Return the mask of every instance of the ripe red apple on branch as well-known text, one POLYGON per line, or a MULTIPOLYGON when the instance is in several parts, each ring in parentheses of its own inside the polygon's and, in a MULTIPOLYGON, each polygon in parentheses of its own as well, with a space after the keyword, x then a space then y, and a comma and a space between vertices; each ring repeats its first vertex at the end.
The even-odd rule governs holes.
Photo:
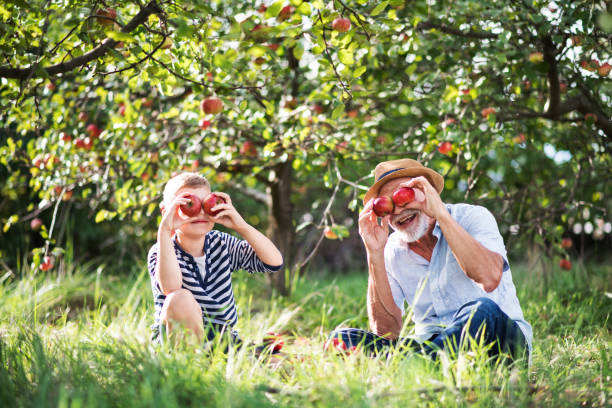
POLYGON ((249 157, 255 157, 258 155, 257 150, 255 144, 251 141, 246 140, 241 146, 240 149, 240 153, 242 156, 249 157))
POLYGON ((112 26, 116 23, 112 20, 116 20, 117 15, 115 10, 111 8, 107 8, 105 9, 100 9, 96 11, 96 16, 97 14, 96 20, 98 24, 105 26, 112 26))
POLYGON ((89 124, 86 129, 86 130, 89 134, 91 138, 96 139, 99 137, 102 132, 103 131, 94 124, 89 124))
POLYGON ((572 268, 572 264, 570 260, 568 259, 561 259, 559 263, 559 265, 562 269, 566 270, 570 270, 572 268))
POLYGON ((444 141, 446 142, 442 142, 438 147, 438 151, 442 154, 444 154, 446 155, 451 152, 452 148, 452 143, 448 141, 444 141))
POLYGON ((224 204, 225 200, 220 196, 214 193, 210 193, 204 200, 202 204, 203 207, 206 214, 213 216, 217 215, 220 211, 220 210, 215 211, 211 210, 218 204, 224 204))
POLYGON ((573 246, 573 242, 571 238, 567 237, 565 237, 564 239, 563 237, 561 244, 562 248, 567 249, 572 247, 573 246))
POLYGON ((334 19, 332 23, 332 29, 338 32, 346 32, 350 29, 351 25, 351 21, 347 18, 340 17, 335 19, 334 19))
POLYGON ((281 22, 290 18, 292 13, 293 13, 294 9, 291 5, 285 5, 281 10, 277 18, 278 21, 281 22))
POLYGON ((187 216, 192 217, 196 216, 200 212, 202 208, 202 204, 200 198, 192 194, 184 196, 189 200, 186 204, 181 204, 179 207, 181 212, 187 216))
POLYGON ((328 239, 329 239, 333 240, 338 238, 338 235, 334 232, 332 228, 328 226, 329 227, 325 227, 324 232, 324 236, 328 239))
POLYGON ((375 214, 379 217, 383 217, 390 214, 394 211, 394 203, 391 197, 387 196, 383 196, 375 199, 373 203, 373 210, 375 214))
POLYGON ((392 197, 393 203, 394 201, 395 206, 401 207, 415 200, 415 192, 413 188, 407 187, 401 187, 394 192, 392 197))
POLYGON ((40 264, 40 269, 43 271, 47 271, 53 268, 53 259, 49 256, 45 256, 43 259, 43 263, 40 264))
POLYGON ((222 101, 218 98, 214 97, 210 97, 202 101, 200 106, 202 111, 207 114, 215 114, 220 113, 223 109, 223 105, 222 101))
POLYGON ((199 127, 204 130, 211 126, 211 121, 205 119, 201 119, 199 122, 199 127))
POLYGON ((33 231, 38 231, 41 227, 43 224, 42 220, 39 218, 33 218, 30 223, 30 226, 33 231))

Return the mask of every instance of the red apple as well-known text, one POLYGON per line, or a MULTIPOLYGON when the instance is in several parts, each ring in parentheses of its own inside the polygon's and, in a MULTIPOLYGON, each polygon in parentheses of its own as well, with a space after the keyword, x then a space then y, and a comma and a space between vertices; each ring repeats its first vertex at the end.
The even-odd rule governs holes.
POLYGON ((277 18, 278 21, 283 21, 289 19, 294 10, 294 8, 289 5, 285 5, 281 10, 277 18))
POLYGON ((207 80, 209 81, 213 81, 213 73, 211 72, 207 72, 206 77, 207 80))
POLYGON ((92 139, 94 139, 98 138, 102 131, 102 130, 98 128, 95 124, 89 124, 86 129, 92 139))
POLYGON ((82 122, 87 122, 89 120, 89 116, 86 112, 82 111, 78 113, 78 120, 82 122))
POLYGON ((209 120, 201 119, 198 124, 200 128, 204 130, 211 126, 211 122, 209 120))
POLYGON ((325 227, 324 232, 324 236, 328 239, 329 239, 333 240, 338 238, 338 235, 333 231, 331 227, 325 227))
POLYGON ((189 217, 193 217, 199 214, 202 208, 202 204, 200 198, 192 194, 189 194, 184 197, 189 200, 186 204, 181 204, 179 207, 182 213, 189 217))
POLYGON ((40 268, 42 271, 46 271, 50 270, 53 266, 53 261, 51 257, 47 256, 46 255, 43 259, 43 263, 41 265, 40 263, 40 268))
POLYGON ((566 270, 570 270, 572 268, 572 264, 570 260, 568 259, 561 259, 559 263, 559 265, 562 269, 566 270))
POLYGON ((333 29, 338 32, 346 32, 350 29, 351 25, 351 23, 349 19, 340 17, 333 20, 332 25, 332 29, 333 29))
POLYGON ((571 238, 567 237, 565 237, 564 239, 563 237, 561 244, 562 248, 563 248, 567 249, 572 247, 573 246, 573 242, 571 238))
POLYGON ((279 48, 279 44, 277 43, 271 43, 266 45, 270 50, 275 51, 279 48))
POLYGON ((608 76, 612 68, 612 65, 607 62, 598 67, 598 74, 603 77, 604 77, 608 76))
POLYGON ((93 146, 93 139, 92 139, 89 137, 85 137, 83 140, 83 147, 88 150, 90 150, 93 146))
POLYGON ((60 134, 60 138, 63 142, 67 143, 71 142, 72 138, 69 134, 65 132, 61 132, 60 134))
POLYGON ((62 197, 62 201, 68 201, 72 198, 73 194, 73 192, 74 191, 70 190, 65 191, 65 192, 62 197))
POLYGON ((55 87, 54 83, 50 82, 46 84, 46 89, 50 90, 48 91, 52 91, 56 88, 55 87))
POLYGON ((251 141, 245 141, 240 148, 240 151, 239 151, 242 156, 249 157, 256 157, 258 153, 255 144, 251 141))
POLYGON ((281 334, 273 332, 267 332, 263 339, 264 345, 269 348, 274 352, 280 352, 284 345, 284 341, 281 334))
POLYGON ((317 114, 321 114, 325 111, 324 110, 322 106, 318 104, 314 104, 313 106, 312 104, 312 110, 317 114))
POLYGON ((341 351, 343 352, 348 350, 348 348, 345 342, 341 339, 337 338, 334 338, 330 341, 326 342, 324 349, 325 351, 329 350, 330 346, 335 350, 337 351, 341 351))
POLYGON ((120 102, 122 103, 119 103, 119 113, 121 116, 125 116, 126 107, 124 102, 120 102))
POLYGON ((104 9, 100 9, 96 11, 96 15, 100 17, 96 17, 96 21, 101 25, 108 26, 112 26, 116 23, 112 20, 116 19, 117 15, 115 10, 111 8, 108 8, 104 9))
POLYGON ((356 118, 358 115, 358 110, 350 110, 347 112, 347 116, 350 118, 356 118))
POLYGON ((393 193, 392 199, 395 205, 401 207, 415 200, 415 192, 413 188, 407 187, 402 187, 398 189, 393 193))
POLYGON ((447 155, 452 149, 452 143, 448 141, 444 141, 446 142, 442 142, 438 147, 438 151, 443 154, 447 155))
POLYGON ((263 65, 266 61, 267 60, 263 57, 258 57, 254 59, 254 63, 257 65, 263 65))
POLYGON ((261 4, 258 9, 257 11, 260 13, 265 13, 266 9, 267 11, 267 6, 265 4, 261 4))
POLYGON ((485 118, 487 118, 489 115, 494 114, 496 113, 496 109, 492 107, 482 108, 481 115, 485 118))
POLYGON ((210 97, 202 101, 200 106, 202 111, 207 114, 215 114, 220 113, 223 109, 223 105, 222 101, 218 98, 214 97, 210 97))
POLYGON ((143 98, 145 97, 141 98, 141 103, 143 107, 149 108, 153 105, 153 101, 151 99, 145 98, 143 98))
POLYGON ((39 218, 33 218, 30 223, 30 226, 33 231, 38 231, 41 227, 43 225, 43 221, 39 218))
POLYGON ((387 196, 383 196, 375 199, 373 203, 373 210, 375 214, 379 217, 383 217, 390 214, 394 211, 394 203, 391 197, 387 196))
POLYGON ((222 204, 226 201, 220 196, 214 193, 210 193, 205 199, 202 205, 206 214, 213 216, 217 215, 220 211, 220 210, 215 211, 211 210, 218 204, 222 204))

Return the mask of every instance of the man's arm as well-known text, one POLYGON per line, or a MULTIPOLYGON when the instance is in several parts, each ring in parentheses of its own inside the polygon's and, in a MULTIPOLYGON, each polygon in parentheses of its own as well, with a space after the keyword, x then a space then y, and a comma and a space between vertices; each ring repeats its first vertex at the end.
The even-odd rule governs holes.
POLYGON ((483 288, 487 293, 496 289, 502 277, 504 261, 501 255, 486 248, 467 232, 448 212, 438 193, 425 177, 418 177, 407 182, 404 186, 419 188, 424 194, 424 201, 415 200, 409 206, 423 210, 428 216, 436 219, 449 246, 464 273, 483 288))
POLYGON ((368 316, 371 330, 376 334, 391 339, 396 339, 399 335, 402 325, 402 318, 401 311, 395 304, 386 271, 384 256, 384 248, 386 244, 388 235, 388 216, 383 218, 382 225, 378 224, 377 218, 372 209, 372 200, 365 206, 359 217, 359 231, 366 248, 369 276, 368 282, 367 303, 368 316))

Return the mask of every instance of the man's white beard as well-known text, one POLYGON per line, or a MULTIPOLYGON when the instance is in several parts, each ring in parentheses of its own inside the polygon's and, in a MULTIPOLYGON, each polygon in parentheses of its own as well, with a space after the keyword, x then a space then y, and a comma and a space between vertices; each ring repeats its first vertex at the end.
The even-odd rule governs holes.
POLYGON ((391 223, 391 226, 400 239, 406 243, 411 243, 416 241, 423 237, 426 234, 429 227, 428 217, 419 211, 417 215, 415 220, 412 221, 412 224, 408 229, 398 228, 391 223))

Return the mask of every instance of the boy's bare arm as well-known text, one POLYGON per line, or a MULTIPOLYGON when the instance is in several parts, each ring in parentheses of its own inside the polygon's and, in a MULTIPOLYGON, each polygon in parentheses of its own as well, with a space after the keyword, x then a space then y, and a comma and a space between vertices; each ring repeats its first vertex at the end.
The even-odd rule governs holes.
POLYGON ((163 209, 163 216, 158 231, 158 252, 156 272, 156 277, 161 290, 165 295, 181 288, 182 284, 182 274, 177 260, 172 237, 173 231, 179 228, 186 221, 177 216, 177 207, 189 201, 184 197, 176 197, 167 209, 163 209))
POLYGON ((280 252, 272 242, 264 235, 245 221, 232 204, 231 199, 227 194, 220 192, 214 192, 225 200, 225 204, 217 204, 212 210, 220 212, 212 218, 214 221, 237 232, 249 243, 260 260, 266 264, 273 266, 280 266, 284 262, 280 252))

